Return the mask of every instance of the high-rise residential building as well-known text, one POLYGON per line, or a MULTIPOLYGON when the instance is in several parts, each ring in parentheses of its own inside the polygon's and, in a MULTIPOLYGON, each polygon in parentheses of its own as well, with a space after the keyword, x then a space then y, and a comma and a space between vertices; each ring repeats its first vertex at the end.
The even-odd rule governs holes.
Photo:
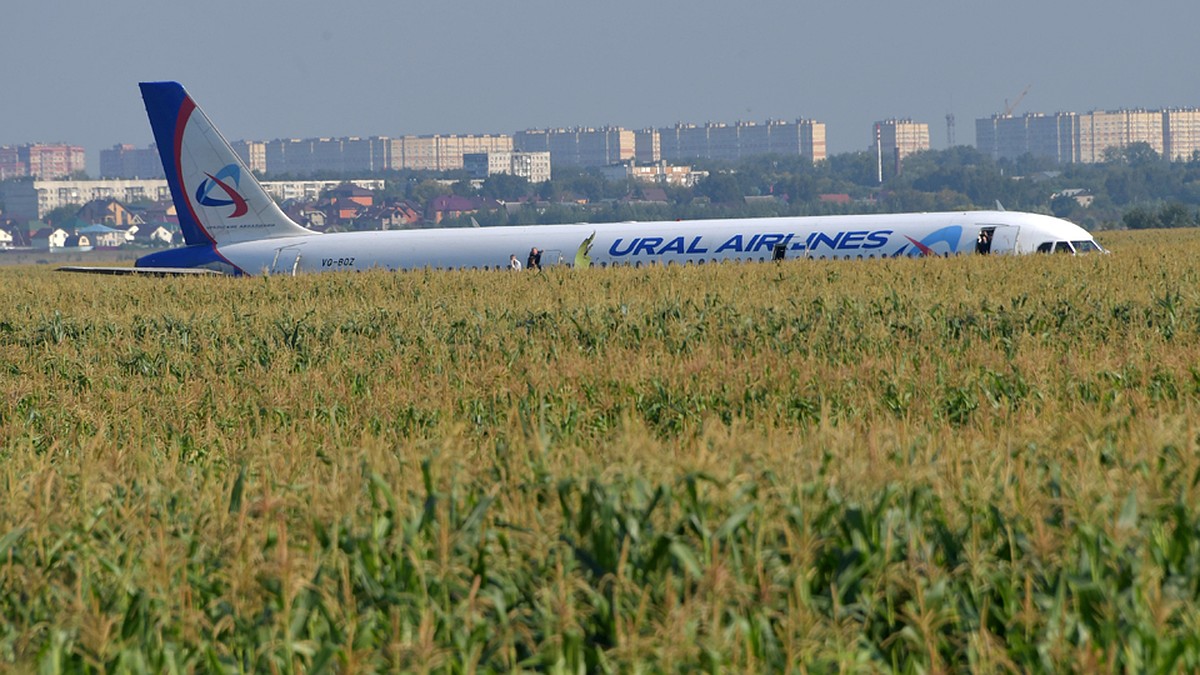
POLYGON ((261 175, 267 173, 266 150, 266 143, 259 141, 237 141, 230 143, 235 152, 250 171, 261 175))
POLYGON ((894 118, 877 122, 875 126, 877 137, 882 155, 886 161, 890 159, 897 170, 904 158, 917 152, 930 150, 929 124, 916 122, 909 118, 901 119, 894 118))
POLYGON ((65 144, 27 144, 13 147, 8 145, 0 149, 0 173, 4 178, 30 176, 40 180, 47 180, 63 178, 86 171, 85 152, 83 147, 65 144))
POLYGON ((662 159, 672 161, 695 159, 714 159, 732 161, 756 155, 773 154, 808 157, 815 163, 826 159, 825 124, 816 121, 799 119, 793 122, 770 120, 764 123, 740 122, 735 124, 709 123, 704 125, 682 124, 659 129, 662 159))
POLYGON ((1200 151, 1200 109, 1194 108, 1187 109, 1169 109, 1163 111, 1164 147, 1163 155, 1172 161, 1189 161, 1200 151))
POLYGON ((514 148, 513 137, 506 135, 432 135, 428 136, 406 136, 390 139, 388 147, 388 168, 397 169, 442 171, 463 169, 463 155, 476 153, 511 152, 514 148))
POLYGON ((635 135, 633 131, 618 127, 578 128, 528 130, 517 132, 513 137, 514 149, 524 152, 549 152, 552 164, 558 166, 598 167, 635 159, 635 135))
POLYGON ((265 143, 265 154, 267 173, 274 175, 309 176, 314 173, 313 159, 313 143, 315 139, 276 139, 265 143))
POLYGON ((523 177, 533 183, 541 183, 551 179, 551 160, 549 152, 533 152, 499 151, 500 152, 468 153, 463 154, 463 168, 474 178, 485 179, 489 176, 499 174, 508 174, 523 177))
POLYGON ((1163 115, 1161 111, 1132 110, 1117 110, 1113 111, 1095 111, 1080 115, 1080 130, 1079 135, 1080 161, 1086 163, 1105 161, 1105 153, 1111 148, 1121 149, 1138 142, 1146 143, 1160 155, 1164 151, 1163 115))
POLYGON ((235 150, 251 170, 276 175, 311 176, 321 174, 359 174, 377 172, 392 168, 391 157, 393 139, 385 137, 344 137, 336 138, 278 139, 261 144, 242 141, 233 144, 235 150))
POLYGON ((118 144, 109 149, 101 150, 99 156, 100 178, 120 178, 137 179, 164 178, 164 172, 161 160, 156 148, 153 144, 147 148, 137 148, 130 144, 118 144))
POLYGON ((1135 110, 1094 111, 1082 114, 1070 112, 1047 115, 1032 113, 1018 117, 1001 115, 976 120, 976 142, 978 149, 995 159, 1014 159, 1027 153, 1035 157, 1052 159, 1059 163, 1091 163, 1104 161, 1110 149, 1123 149, 1134 143, 1145 143, 1156 152, 1173 161, 1190 160, 1193 153, 1200 150, 1200 109, 1171 109, 1155 111, 1135 110))
POLYGON ((661 150, 661 135, 659 131, 652 128, 648 128, 639 131, 635 131, 635 159, 638 164, 646 164, 657 163, 662 159, 661 150))
POLYGON ((28 175, 28 167, 20 160, 18 151, 15 146, 0 146, 0 181, 28 175))
POLYGON ((1016 159, 1026 154, 1041 158, 1051 159, 1058 163, 1071 163, 1080 161, 1079 146, 1079 134, 1080 116, 1074 112, 1049 114, 1030 113, 1017 117, 1010 115, 997 115, 976 120, 976 147, 994 159, 1016 159))

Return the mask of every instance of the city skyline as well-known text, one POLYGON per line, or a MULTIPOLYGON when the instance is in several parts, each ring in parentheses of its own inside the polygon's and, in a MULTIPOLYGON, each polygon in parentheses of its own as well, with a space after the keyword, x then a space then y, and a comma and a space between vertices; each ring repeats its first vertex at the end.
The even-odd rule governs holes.
POLYGON ((966 10, 959 4, 938 0, 911 6, 834 3, 804 7, 778 0, 737 7, 718 2, 641 4, 622 0, 597 10, 536 0, 513 3, 456 2, 401 5, 364 1, 331 9, 323 3, 209 3, 202 12, 187 6, 143 6, 125 0, 64 8, 19 0, 2 14, 10 30, 0 43, 0 58, 15 65, 0 74, 0 145, 61 142, 85 146, 93 174, 99 151, 121 142, 144 146, 152 140, 136 84, 146 80, 181 80, 233 139, 514 132, 523 129, 616 125, 631 129, 688 123, 815 119, 827 124, 829 155, 867 149, 875 120, 902 117, 928 123, 933 148, 946 147, 945 114, 955 113, 957 143, 974 144, 971 120, 998 113, 1030 85, 1015 113, 1135 107, 1162 108, 1200 105, 1200 74, 1174 66, 1191 62, 1197 50, 1188 33, 1200 6, 1169 0, 1142 4, 1064 2, 1046 6, 1027 0, 966 10))

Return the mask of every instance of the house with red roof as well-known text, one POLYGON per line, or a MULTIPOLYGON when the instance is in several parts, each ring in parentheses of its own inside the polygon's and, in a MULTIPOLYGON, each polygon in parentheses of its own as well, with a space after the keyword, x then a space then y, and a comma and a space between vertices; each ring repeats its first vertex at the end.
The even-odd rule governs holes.
POLYGON ((427 210, 427 221, 438 223, 447 218, 457 218, 464 215, 476 213, 483 209, 495 209, 501 206, 499 201, 477 197, 464 197, 456 195, 441 195, 430 200, 427 210))

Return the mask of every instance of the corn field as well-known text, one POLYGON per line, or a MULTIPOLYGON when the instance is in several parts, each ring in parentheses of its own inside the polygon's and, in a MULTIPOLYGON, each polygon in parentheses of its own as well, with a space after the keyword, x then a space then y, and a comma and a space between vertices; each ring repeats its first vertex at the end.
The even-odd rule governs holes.
POLYGON ((44 672, 488 672, 1195 671, 1200 661, 1200 233, 1110 235, 1108 256, 938 259, 501 272, 360 273, 288 278, 145 278, 62 275, 32 266, 0 269, 0 668, 44 672))

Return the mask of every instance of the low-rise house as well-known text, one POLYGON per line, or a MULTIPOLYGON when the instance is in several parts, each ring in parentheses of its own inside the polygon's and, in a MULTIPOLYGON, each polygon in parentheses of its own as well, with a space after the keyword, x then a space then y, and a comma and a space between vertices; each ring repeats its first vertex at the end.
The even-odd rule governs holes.
POLYGON ((1068 198, 1073 200, 1081 207, 1086 208, 1090 208, 1094 202, 1095 197, 1090 190, 1079 188, 1067 189, 1055 193, 1051 195, 1051 201, 1058 199, 1064 199, 1068 198))
POLYGON ((353 202, 363 207, 370 207, 374 205, 374 193, 370 190, 358 186, 350 183, 344 183, 329 191, 328 196, 332 202, 337 203, 353 202))
POLYGON ((128 207, 130 211, 137 215, 140 222, 148 224, 163 224, 169 227, 178 225, 177 213, 173 201, 154 202, 144 206, 140 205, 128 207))
POLYGON ((136 243, 151 246, 169 246, 173 244, 175 238, 175 234, 163 224, 148 224, 138 227, 134 241, 136 243))
POLYGON ((378 217, 381 229, 404 229, 420 225, 422 217, 417 209, 407 202, 401 202, 379 208, 378 217))
POLYGON ((75 234, 67 236, 63 246, 59 250, 73 249, 79 251, 88 251, 93 250, 94 246, 87 234, 75 234))
POLYGON ((495 209, 501 207, 500 203, 494 200, 474 197, 464 197, 456 195, 441 195, 429 201, 427 221, 438 223, 447 218, 457 218, 463 215, 476 213, 483 209, 495 209))
POLYGON ((320 232, 326 231, 329 218, 324 211, 310 204, 296 200, 290 200, 280 205, 281 210, 290 218, 302 226, 320 232))
POLYGON ((90 243, 95 248, 117 248, 126 243, 126 232, 115 228, 100 224, 92 224, 77 229, 76 234, 82 237, 86 236, 90 243))
POLYGON ((113 228, 123 232, 125 243, 132 243, 136 241, 139 231, 146 226, 143 224, 131 224, 126 226, 113 228))
POLYGON ((138 213, 112 198, 90 200, 77 212, 76 216, 89 223, 97 223, 123 229, 140 224, 145 222, 138 213))
POLYGON ((669 200, 665 190, 659 187, 643 187, 636 193, 631 193, 621 200, 626 203, 667 203, 669 200))
POLYGON ((39 250, 50 250, 62 248, 66 245, 68 239, 72 234, 66 230, 58 227, 44 227, 34 232, 31 238, 31 242, 32 248, 39 250))

